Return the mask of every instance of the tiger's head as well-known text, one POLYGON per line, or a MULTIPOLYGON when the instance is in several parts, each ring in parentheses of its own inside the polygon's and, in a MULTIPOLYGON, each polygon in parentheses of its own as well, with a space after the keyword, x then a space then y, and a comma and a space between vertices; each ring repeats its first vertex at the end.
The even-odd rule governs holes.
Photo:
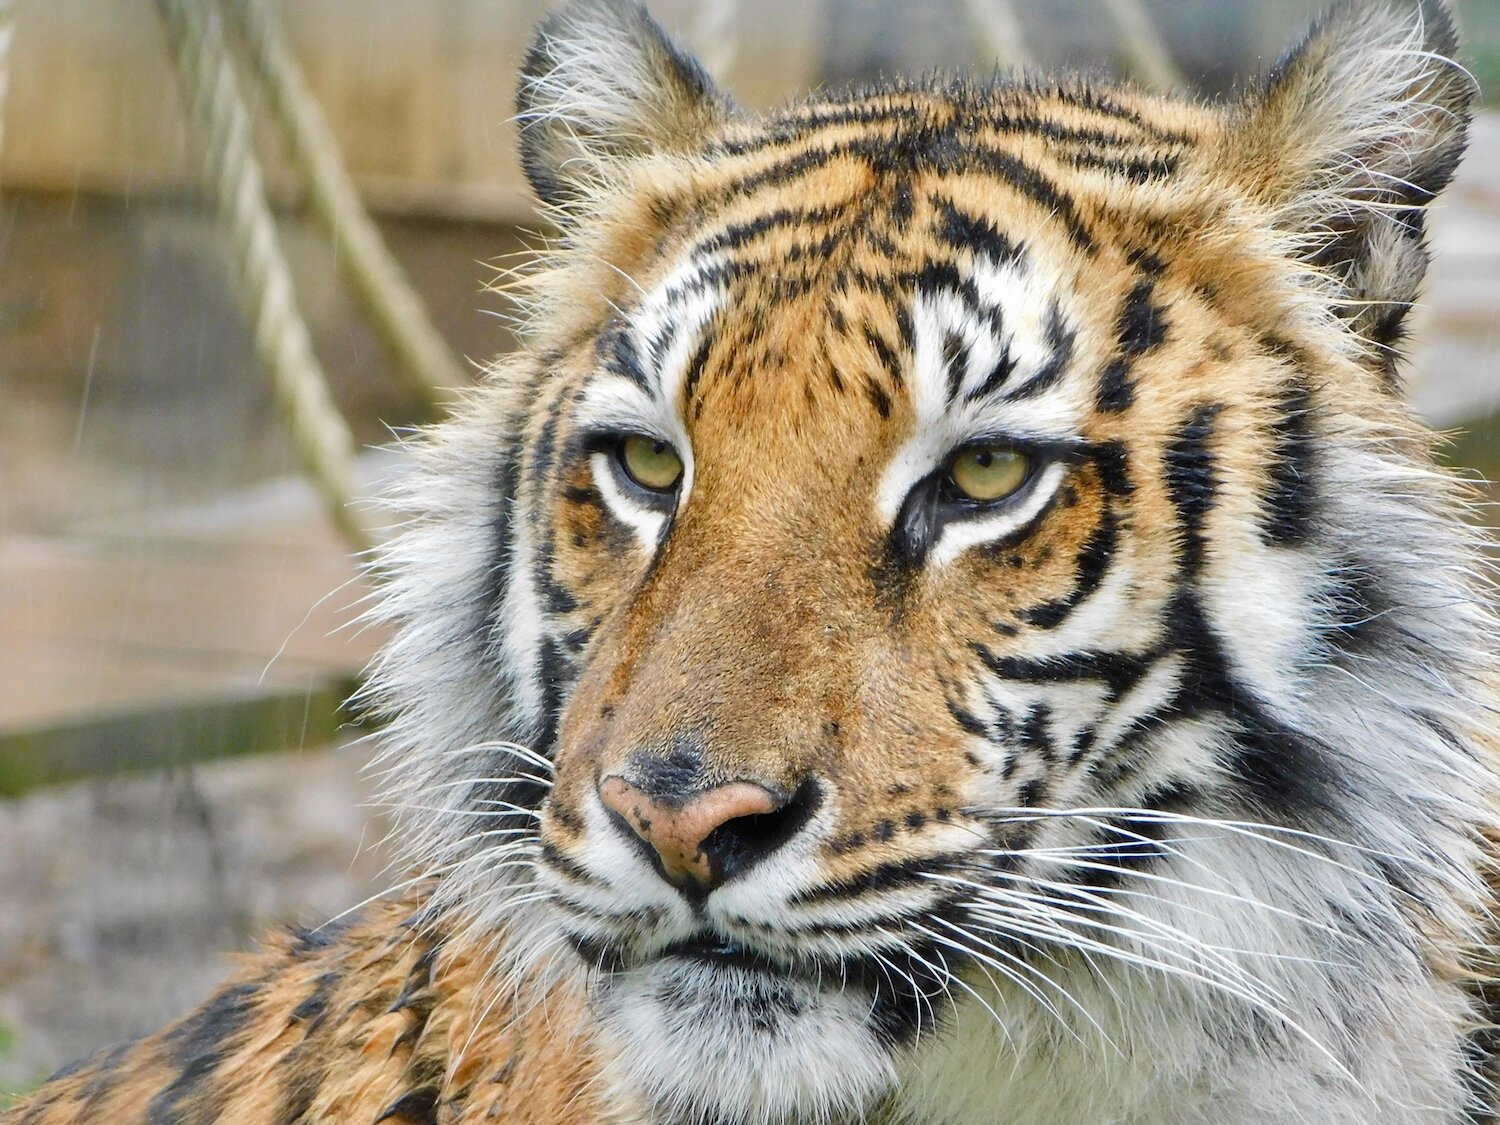
MULTIPOLYGON (((579 0, 546 21, 525 66, 520 97, 524 166, 562 236, 529 279, 530 340, 423 449, 414 528, 390 550, 387 613, 401 625, 374 688, 391 715, 392 779, 413 860, 438 874, 433 909, 500 943, 499 961, 581 973, 616 1082, 669 1121, 992 1120, 1003 1087, 1009 1121, 1116 1121, 1151 1109, 1142 1070, 1223 1075, 1236 1053, 1318 1059, 1325 1087, 1392 1063, 1395 1038, 1428 1036, 1409 1072, 1447 1074, 1464 1045, 1429 1008, 1466 1005, 1438 951, 1473 939, 1480 832, 1488 821, 1486 616, 1451 493, 1400 398, 1392 350, 1424 269, 1423 207, 1449 180, 1463 146, 1470 93, 1442 11, 1379 5, 1338 9, 1264 81, 1230 106, 1210 106, 1084 82, 903 85, 818 97, 762 118, 744 114, 628 0, 579 0), (1382 1009, 1386 1034, 1354 1018, 1382 1009)), ((1429 1096, 1462 1099, 1435 1077, 1429 1096)))

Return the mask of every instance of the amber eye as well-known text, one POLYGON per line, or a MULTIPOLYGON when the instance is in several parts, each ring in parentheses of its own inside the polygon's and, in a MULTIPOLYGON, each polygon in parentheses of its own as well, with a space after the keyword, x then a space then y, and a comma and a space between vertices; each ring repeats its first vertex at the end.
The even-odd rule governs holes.
POLYGON ((647 436, 631 435, 622 439, 618 447, 618 459, 625 472, 634 483, 651 492, 669 492, 676 488, 683 476, 683 462, 670 444, 647 436))
POLYGON ((1001 500, 1015 493, 1027 480, 1030 470, 1030 462, 1026 455, 1014 449, 1001 446, 974 446, 960 451, 949 464, 949 474, 952 484, 964 498, 977 502, 991 502, 1001 500))

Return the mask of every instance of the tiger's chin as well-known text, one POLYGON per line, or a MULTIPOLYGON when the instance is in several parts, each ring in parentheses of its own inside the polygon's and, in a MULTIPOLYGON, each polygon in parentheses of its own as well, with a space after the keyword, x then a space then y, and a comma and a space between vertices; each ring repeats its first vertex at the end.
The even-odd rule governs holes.
POLYGON ((594 985, 593 1003, 606 1038, 614 1044, 614 1077, 620 1086, 645 1092, 660 1120, 675 1125, 792 1125, 803 1122, 834 1123, 862 1121, 895 1082, 894 1058, 870 1020, 874 997, 841 981, 786 970, 733 945, 684 945, 622 970, 602 974, 594 985))

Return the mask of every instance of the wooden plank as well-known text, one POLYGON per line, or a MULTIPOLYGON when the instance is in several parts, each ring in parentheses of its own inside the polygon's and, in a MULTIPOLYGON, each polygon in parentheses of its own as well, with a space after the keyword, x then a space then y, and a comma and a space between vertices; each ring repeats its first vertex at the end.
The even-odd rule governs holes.
POLYGON ((106 769, 273 748, 300 724, 327 737, 332 734, 338 705, 383 638, 383 631, 355 623, 369 589, 342 541, 325 526, 310 486, 291 479, 261 500, 253 490, 215 505, 166 515, 143 514, 93 525, 62 536, 0 537, 0 776, 0 790, 106 769))
MULTIPOLYGON (((374 210, 515 221, 531 213, 530 198, 516 160, 513 109, 517 68, 536 25, 549 6, 546 0, 284 0, 280 5, 286 36, 335 132, 354 178, 374 210)), ((28 0, 18 6, 0 184, 29 190, 128 193, 179 190, 194 182, 181 107, 154 9, 142 0, 28 0)), ((737 45, 727 77, 738 98, 748 106, 768 106, 813 83, 819 7, 796 0, 740 0, 728 25, 737 45)), ((297 180, 275 144, 265 144, 272 193, 284 200, 298 197, 297 180)), ((653 5, 664 26, 691 30, 702 23, 696 0, 672 0, 653 5)))
POLYGON ((0 733, 0 798, 13 797, 48 786, 92 778, 137 774, 182 767, 199 762, 323 746, 336 739, 352 719, 340 706, 354 688, 354 681, 319 682, 301 691, 259 692, 243 697, 224 697, 222 683, 213 697, 143 708, 83 718, 56 725, 0 733))

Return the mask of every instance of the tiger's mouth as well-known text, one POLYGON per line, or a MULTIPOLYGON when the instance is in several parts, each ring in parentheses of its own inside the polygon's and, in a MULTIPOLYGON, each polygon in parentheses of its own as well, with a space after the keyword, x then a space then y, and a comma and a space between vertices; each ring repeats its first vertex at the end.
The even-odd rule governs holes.
POLYGON ((828 992, 862 992, 874 998, 878 1008, 888 1005, 931 1013, 968 957, 949 948, 946 958, 933 956, 933 950, 908 946, 865 952, 792 951, 774 953, 713 930, 704 930, 656 947, 590 941, 571 934, 573 947, 606 985, 632 979, 677 979, 682 991, 731 989, 768 990, 806 995, 828 992))
POLYGON ((713 931, 706 930, 654 949, 640 949, 621 944, 607 943, 570 935, 574 949, 587 964, 607 977, 669 964, 730 972, 746 973, 789 981, 796 980, 815 981, 831 970, 838 980, 838 966, 804 963, 805 959, 794 962, 779 958, 736 939, 713 931))
POLYGON ((799 975, 787 966, 776 961, 764 953, 735 940, 710 933, 705 933, 683 941, 675 942, 655 955, 657 959, 675 958, 711 967, 729 968, 781 977, 799 975))

